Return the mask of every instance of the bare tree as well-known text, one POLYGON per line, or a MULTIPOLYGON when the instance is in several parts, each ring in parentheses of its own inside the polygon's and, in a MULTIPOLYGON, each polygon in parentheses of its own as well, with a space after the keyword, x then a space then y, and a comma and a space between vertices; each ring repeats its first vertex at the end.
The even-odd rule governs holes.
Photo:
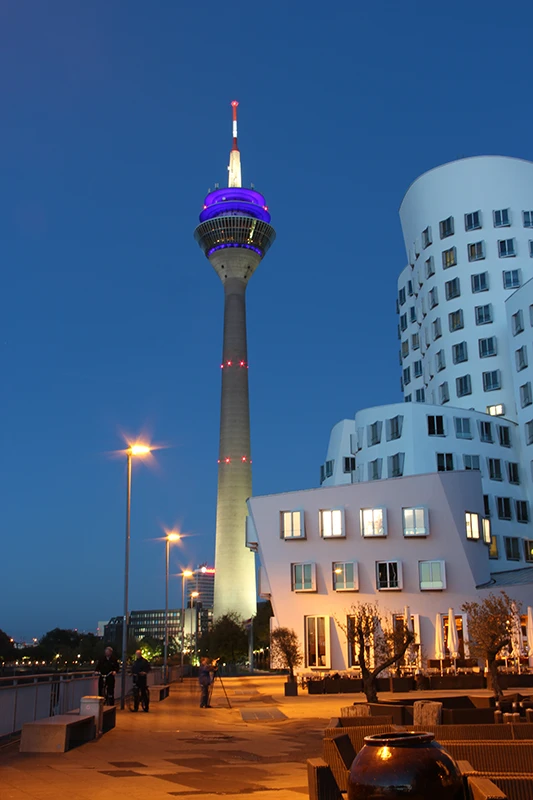
POLYGON ((414 633, 405 625, 393 625, 391 614, 384 614, 375 603, 359 603, 351 606, 346 623, 337 620, 338 625, 344 632, 360 667, 363 681, 363 689, 368 702, 378 702, 377 689, 377 678, 382 671, 399 662, 415 639, 414 633))
POLYGON ((279 627, 272 630, 271 635, 271 664, 278 662, 289 670, 290 681, 294 681, 294 669, 298 667, 302 663, 303 659, 297 634, 290 628, 279 627))
POLYGON ((481 602, 472 602, 463 604, 462 609, 468 616, 469 649, 472 656, 483 659, 487 664, 495 698, 500 698, 504 695, 499 684, 497 662, 498 656, 503 649, 511 644, 512 636, 513 614, 519 614, 521 605, 512 599, 502 590, 499 595, 491 593, 481 602))

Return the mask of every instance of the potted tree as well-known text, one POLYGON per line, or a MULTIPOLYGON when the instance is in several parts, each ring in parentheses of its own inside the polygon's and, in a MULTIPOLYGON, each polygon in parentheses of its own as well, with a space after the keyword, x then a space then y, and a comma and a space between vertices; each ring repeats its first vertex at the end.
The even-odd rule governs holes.
POLYGON ((279 627, 272 630, 271 635, 271 664, 278 664, 289 671, 289 678, 284 687, 285 691, 285 696, 297 696, 298 689, 294 671, 302 663, 303 659, 297 635, 294 630, 287 628, 279 627))

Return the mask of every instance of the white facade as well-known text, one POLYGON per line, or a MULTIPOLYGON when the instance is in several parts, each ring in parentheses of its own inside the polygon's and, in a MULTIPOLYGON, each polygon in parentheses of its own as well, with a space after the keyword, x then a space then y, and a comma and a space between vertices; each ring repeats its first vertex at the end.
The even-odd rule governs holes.
POLYGON ((505 301, 513 291, 533 277, 533 163, 506 157, 489 156, 459 160, 436 168, 419 177, 408 190, 401 205, 400 215, 408 262, 398 281, 399 334, 403 392, 406 400, 452 405, 486 412, 489 407, 502 406, 501 412, 509 419, 516 419, 515 396, 505 301))
MULTIPOLYGON (((466 620, 461 610, 462 603, 480 598, 480 587, 491 582, 489 548, 483 540, 484 503, 480 475, 474 471, 455 471, 361 484, 347 485, 252 498, 249 502, 248 544, 259 553, 261 562, 260 593, 271 598, 276 625, 294 629, 305 648, 305 669, 346 669, 352 666, 347 640, 342 628, 353 604, 360 602, 377 602, 385 615, 401 616, 408 605, 424 660, 435 658, 435 629, 444 625, 450 607, 464 635, 466 620)), ((526 600, 530 587, 513 587, 513 598, 526 600)))

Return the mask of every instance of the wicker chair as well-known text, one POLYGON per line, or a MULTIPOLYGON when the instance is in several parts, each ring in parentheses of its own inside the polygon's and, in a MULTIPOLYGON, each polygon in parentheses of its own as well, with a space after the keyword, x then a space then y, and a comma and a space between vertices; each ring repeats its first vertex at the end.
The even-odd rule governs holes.
POLYGON ((366 717, 370 716, 370 706, 366 703, 357 703, 350 706, 341 708, 341 717, 366 717))
POLYGON ((332 718, 327 728, 339 728, 339 733, 346 728, 364 726, 371 726, 393 724, 393 720, 392 716, 360 716, 332 718))
POLYGON ((467 797, 471 800, 508 800, 507 797, 500 788, 493 783, 489 778, 473 776, 467 778, 467 797))
POLYGON ((351 737, 347 734, 342 734, 329 738, 325 738, 323 742, 323 750, 324 760, 331 770, 338 786, 341 791, 346 792, 348 788, 348 779, 351 765, 356 755, 356 751, 351 741, 351 737))
POLYGON ((529 775, 503 775, 492 774, 485 776, 502 791, 508 800, 531 800, 533 797, 533 776, 529 775))
POLYGON ((469 741, 512 740, 514 726, 510 725, 487 724, 473 725, 440 725, 414 726, 410 729, 417 731, 426 731, 434 733, 436 739, 439 743, 443 740, 452 741, 452 740, 469 741))
POLYGON ((440 739, 439 743, 456 760, 468 760, 476 772, 524 774, 533 773, 533 744, 525 741, 494 741, 490 742, 449 740, 440 739))
POLYGON ((321 758, 307 759, 307 765, 309 800, 342 800, 342 795, 331 769, 321 758))

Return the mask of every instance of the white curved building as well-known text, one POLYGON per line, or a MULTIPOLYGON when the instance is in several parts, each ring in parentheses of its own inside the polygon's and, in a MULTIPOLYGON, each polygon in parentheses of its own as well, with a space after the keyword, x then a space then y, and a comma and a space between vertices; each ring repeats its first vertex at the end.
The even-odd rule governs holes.
POLYGON ((516 412, 505 300, 533 275, 533 163, 508 157, 484 156, 455 161, 432 170, 417 178, 407 192, 399 209, 408 262, 398 282, 398 306, 402 387, 406 401, 446 404, 500 414, 515 420, 516 412))

